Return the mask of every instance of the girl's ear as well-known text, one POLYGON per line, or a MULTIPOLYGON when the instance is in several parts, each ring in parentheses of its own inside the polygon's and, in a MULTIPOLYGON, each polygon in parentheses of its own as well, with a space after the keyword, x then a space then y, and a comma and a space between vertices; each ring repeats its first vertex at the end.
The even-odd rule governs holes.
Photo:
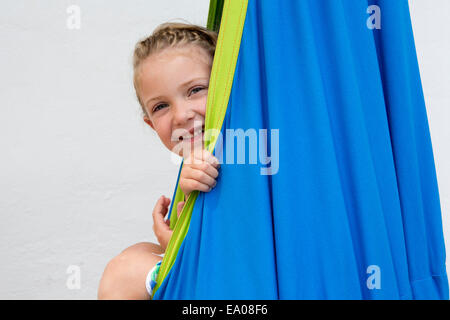
POLYGON ((155 130, 154 126, 151 121, 146 114, 145 116, 144 114, 143 119, 144 121, 155 130))

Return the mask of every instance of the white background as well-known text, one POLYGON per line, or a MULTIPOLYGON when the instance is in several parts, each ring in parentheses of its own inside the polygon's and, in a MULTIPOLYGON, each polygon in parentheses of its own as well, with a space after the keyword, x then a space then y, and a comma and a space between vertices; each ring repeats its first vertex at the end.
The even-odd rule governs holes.
MULTIPOLYGON (((125 248, 139 241, 157 241, 152 232, 151 213, 156 200, 163 194, 171 199, 179 168, 154 132, 141 120, 141 112, 133 92, 131 58, 135 43, 161 23, 168 21, 184 21, 206 26, 209 1, 157 0, 110 1, 103 0, 44 1, 3 0, 0 11, 0 232, 0 299, 95 299, 99 280, 107 262, 125 248), (77 4, 81 10, 81 30, 67 29, 67 7, 77 4), (67 286, 67 268, 72 265, 79 266, 81 273, 81 288, 70 290, 67 286)), ((447 22, 450 11, 450 0, 410 0, 411 13, 436 163, 447 248, 450 235, 450 125, 450 61, 450 30, 447 22)))

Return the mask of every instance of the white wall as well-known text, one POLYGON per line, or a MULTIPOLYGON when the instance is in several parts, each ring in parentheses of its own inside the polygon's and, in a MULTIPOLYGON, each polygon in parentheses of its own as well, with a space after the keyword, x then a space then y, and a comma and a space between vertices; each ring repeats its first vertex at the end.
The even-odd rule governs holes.
POLYGON ((179 167, 168 160, 169 154, 156 135, 142 120, 140 110, 135 98, 132 83, 131 58, 136 41, 149 34, 160 23, 180 18, 192 23, 206 25, 209 1, 155 0, 111 1, 103 0, 41 1, 7 0, 2 2, 0 12, 0 145, 1 154, 0 181, 0 298, 55 299, 95 299, 99 279, 107 261, 131 244, 142 241, 157 241, 153 235, 151 213, 158 197, 163 194, 171 198, 179 167), (81 270, 81 290, 70 290, 66 287, 67 267, 76 264, 81 270), (66 22, 69 15, 65 10, 74 3, 81 8, 81 30, 67 29, 66 22))
POLYGON ((417 54, 425 99, 435 162, 441 203, 442 217, 447 256, 447 272, 450 276, 450 124, 450 58, 450 31, 447 20, 450 14, 450 1, 446 0, 409 0, 410 9, 417 54))
MULTIPOLYGON (((158 197, 163 194, 171 198, 179 166, 169 161, 170 155, 152 131, 143 123, 132 87, 131 55, 136 40, 150 33, 159 23, 180 18, 196 24, 206 25, 209 1, 163 0, 108 1, 104 0, 42 1, 3 0, 0 12, 0 192, 0 299, 95 299, 99 279, 107 261, 127 246, 140 241, 157 241, 152 233, 151 211, 158 197), (81 30, 72 30, 66 27, 69 5, 78 5, 81 10, 81 30), (81 271, 81 289, 67 289, 67 267, 77 265, 81 271)), ((450 32, 445 22, 450 10, 450 2, 446 0, 412 0, 410 3, 435 155, 446 234, 450 236, 450 161, 449 142, 450 63, 444 57, 450 54, 450 32)))

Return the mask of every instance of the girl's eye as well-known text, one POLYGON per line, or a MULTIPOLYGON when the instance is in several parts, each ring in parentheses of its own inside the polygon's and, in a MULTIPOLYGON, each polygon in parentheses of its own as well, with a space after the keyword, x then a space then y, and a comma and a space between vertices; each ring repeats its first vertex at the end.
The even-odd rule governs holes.
POLYGON ((197 93, 202 90, 206 88, 203 87, 197 87, 191 90, 191 94, 193 94, 197 93), (199 91, 196 91, 197 90, 199 91))
POLYGON ((164 108, 162 107, 168 105, 166 104, 160 104, 156 106, 153 110, 153 112, 155 112, 161 109, 162 108, 164 108))

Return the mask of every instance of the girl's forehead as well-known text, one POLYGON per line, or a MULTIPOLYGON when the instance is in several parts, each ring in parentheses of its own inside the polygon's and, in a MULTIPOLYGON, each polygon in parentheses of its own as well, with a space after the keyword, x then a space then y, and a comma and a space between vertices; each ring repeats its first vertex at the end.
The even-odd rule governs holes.
POLYGON ((159 60, 171 59, 178 56, 183 56, 190 59, 205 63, 210 64, 212 59, 206 51, 206 50, 196 45, 191 44, 187 45, 166 48, 159 52, 154 54, 154 57, 159 60))
POLYGON ((139 69, 139 83, 141 95, 146 106, 151 96, 157 96, 159 92, 165 91, 168 88, 180 87, 180 83, 185 83, 193 79, 204 79, 208 80, 210 75, 211 70, 212 60, 204 49, 190 46, 192 47, 172 48, 168 48, 156 54, 149 56, 142 64, 139 69))

